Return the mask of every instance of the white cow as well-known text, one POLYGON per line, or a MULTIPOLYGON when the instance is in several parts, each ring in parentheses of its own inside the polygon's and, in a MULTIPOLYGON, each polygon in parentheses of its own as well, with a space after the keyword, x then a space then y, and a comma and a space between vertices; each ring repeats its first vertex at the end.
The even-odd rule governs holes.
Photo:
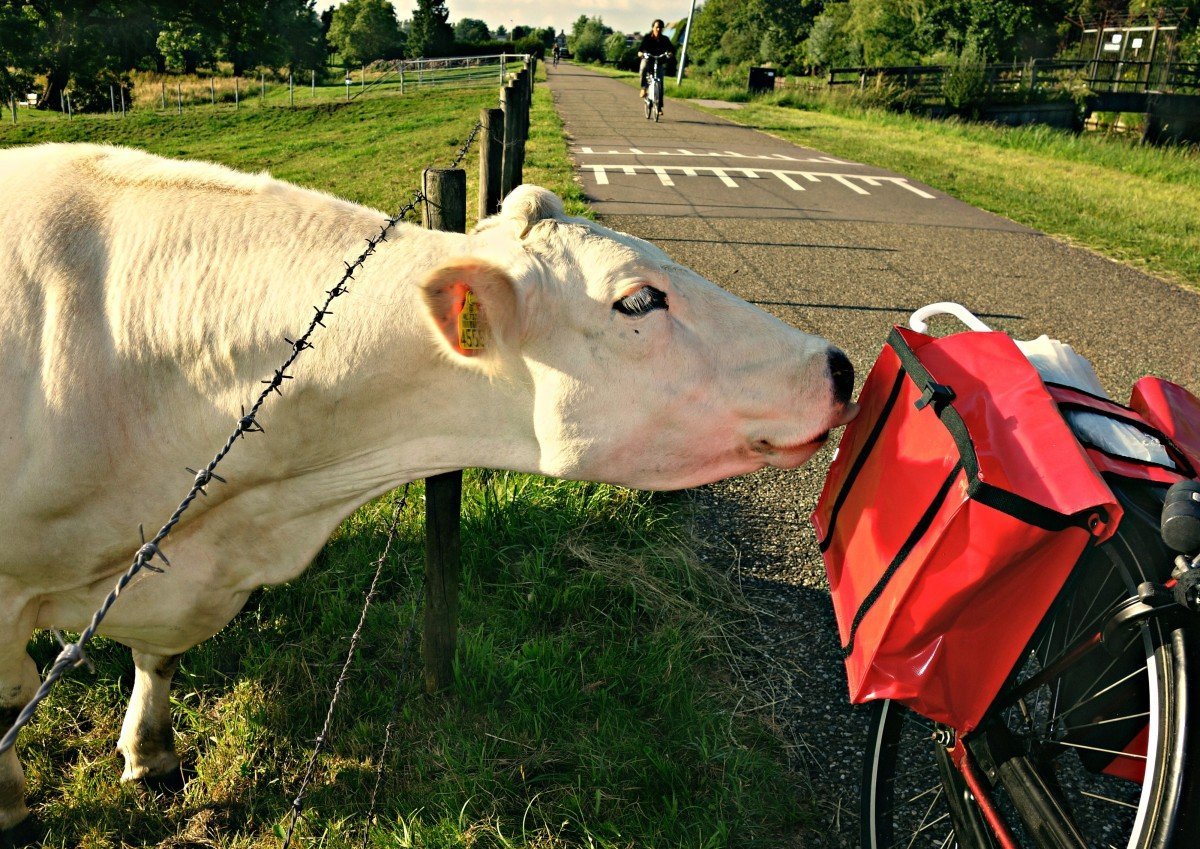
MULTIPOLYGON (((492 467, 655 489, 686 487, 771 466, 794 467, 811 456, 831 428, 850 420, 852 371, 843 354, 716 287, 643 241, 564 214, 558 197, 527 185, 509 195, 501 212, 465 236, 401 225, 364 265, 284 387, 258 418, 268 432, 243 439, 219 469, 228 484, 212 484, 163 544, 172 568, 135 579, 105 620, 100 632, 132 648, 137 677, 118 745, 126 760, 123 779, 150 777, 176 770, 167 692, 177 656, 224 627, 255 588, 300 575, 339 522, 361 504, 411 479, 464 467, 492 467), (482 350, 461 345, 457 322, 468 289, 479 301, 482 350)), ((190 484, 184 468, 205 466, 283 358, 322 298, 385 220, 383 213, 269 178, 94 145, 46 145, 0 152, 0 670, 0 734, 40 683, 25 646, 36 628, 82 629, 132 557, 139 523, 158 528, 190 484)), ((0 757, 0 830, 27 815, 22 770, 12 750, 0 757)))

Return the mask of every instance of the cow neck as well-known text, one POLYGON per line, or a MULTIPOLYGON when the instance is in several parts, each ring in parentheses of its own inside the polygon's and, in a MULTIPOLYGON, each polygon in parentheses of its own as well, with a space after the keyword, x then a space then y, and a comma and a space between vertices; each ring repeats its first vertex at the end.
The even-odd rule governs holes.
POLYGON ((323 441, 318 450, 293 452, 279 460, 300 468, 332 468, 331 479, 340 480, 348 463, 375 486, 392 485, 433 472, 470 466, 495 466, 501 456, 506 467, 535 472, 539 454, 533 429, 531 379, 518 359, 500 375, 489 375, 454 360, 438 345, 425 315, 419 284, 437 266, 470 250, 470 237, 400 225, 348 284, 350 291, 334 301, 327 329, 313 335, 314 350, 305 352, 298 363, 296 385, 278 402, 296 416, 296 431, 282 444, 303 445, 305 429, 314 428, 335 439, 323 441), (337 445, 338 460, 326 456, 330 445, 337 445))

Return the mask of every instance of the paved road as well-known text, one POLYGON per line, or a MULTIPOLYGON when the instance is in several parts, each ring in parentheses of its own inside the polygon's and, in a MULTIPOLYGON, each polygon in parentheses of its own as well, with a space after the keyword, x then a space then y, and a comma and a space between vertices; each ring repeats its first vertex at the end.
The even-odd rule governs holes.
MULTIPOLYGON (((567 132, 578 175, 603 223, 652 241, 686 265, 803 330, 821 334, 847 350, 863 378, 891 326, 925 303, 949 299, 967 304, 993 326, 1025 339, 1049 332, 1091 358, 1110 393, 1123 401, 1133 380, 1146 373, 1161 374, 1200 391, 1200 296, 969 206, 901 175, 802 148, 670 100, 660 124, 642 118, 636 91, 620 82, 565 63, 548 71, 550 87, 567 132)), ((796 740, 798 762, 836 827, 827 833, 799 835, 804 846, 847 846, 857 824, 857 783, 863 728, 861 712, 848 708, 834 620, 813 532, 807 522, 830 458, 828 447, 802 470, 762 473, 695 491, 714 559, 736 572, 763 614, 753 630, 760 657, 771 657, 754 683, 774 704, 772 718, 796 740)))

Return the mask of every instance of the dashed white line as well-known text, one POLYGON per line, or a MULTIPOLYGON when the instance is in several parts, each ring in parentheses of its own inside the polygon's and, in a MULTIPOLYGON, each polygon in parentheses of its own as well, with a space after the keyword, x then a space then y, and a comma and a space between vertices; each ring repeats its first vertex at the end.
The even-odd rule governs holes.
POLYGON ((847 165, 859 164, 827 156, 797 157, 782 153, 773 153, 765 154, 753 153, 749 154, 731 150, 719 151, 697 151, 680 148, 670 150, 646 151, 632 147, 621 149, 598 149, 588 146, 579 147, 580 155, 618 155, 689 157, 716 157, 801 163, 813 163, 847 165))
POLYGON ((924 199, 935 199, 935 196, 913 185, 905 177, 777 169, 703 166, 655 165, 619 165, 587 164, 580 167, 592 171, 598 185, 609 185, 608 173, 612 172, 633 175, 644 173, 656 175, 663 186, 674 186, 670 173, 691 177, 709 175, 717 177, 728 188, 738 188, 738 184, 730 174, 737 174, 746 179, 760 179, 764 176, 774 176, 790 188, 797 191, 806 190, 796 179, 818 184, 826 180, 834 181, 860 195, 871 195, 863 185, 877 188, 890 185, 905 189, 924 199))

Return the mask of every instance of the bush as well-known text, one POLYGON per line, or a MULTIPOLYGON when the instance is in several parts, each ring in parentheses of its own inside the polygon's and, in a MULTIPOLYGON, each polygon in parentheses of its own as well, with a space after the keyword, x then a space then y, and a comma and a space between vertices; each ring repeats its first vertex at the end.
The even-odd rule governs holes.
POLYGON ((73 77, 69 89, 72 112, 108 112, 113 107, 114 99, 119 110, 120 91, 123 87, 126 91, 125 98, 127 104, 132 104, 132 92, 133 84, 128 74, 121 74, 108 70, 102 70, 91 75, 73 77))
POLYGON ((986 57, 976 43, 971 40, 945 72, 942 82, 942 91, 948 105, 955 109, 963 109, 977 104, 983 100, 987 92, 986 69, 986 57))

